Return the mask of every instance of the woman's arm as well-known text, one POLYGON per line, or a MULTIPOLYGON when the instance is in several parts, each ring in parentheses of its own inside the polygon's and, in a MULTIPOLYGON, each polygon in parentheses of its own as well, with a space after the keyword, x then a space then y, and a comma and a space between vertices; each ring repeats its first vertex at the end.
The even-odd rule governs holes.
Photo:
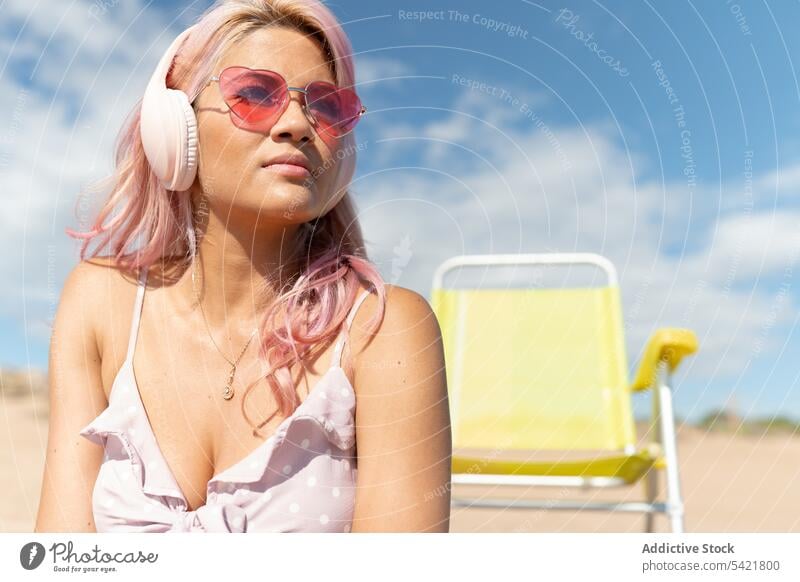
POLYGON ((449 532, 452 443, 443 347, 438 321, 426 299, 414 291, 386 284, 387 296, 386 312, 381 326, 373 337, 358 332, 376 312, 377 298, 372 293, 357 313, 353 323, 355 382, 357 395, 356 424, 358 473, 353 532, 449 532))
POLYGON ((92 508, 92 492, 104 451, 80 435, 79 431, 107 406, 107 400, 102 387, 100 357, 95 330, 101 303, 98 296, 104 287, 98 284, 100 267, 81 262, 69 275, 63 288, 52 331, 49 356, 49 428, 41 495, 34 532, 95 532, 92 508))

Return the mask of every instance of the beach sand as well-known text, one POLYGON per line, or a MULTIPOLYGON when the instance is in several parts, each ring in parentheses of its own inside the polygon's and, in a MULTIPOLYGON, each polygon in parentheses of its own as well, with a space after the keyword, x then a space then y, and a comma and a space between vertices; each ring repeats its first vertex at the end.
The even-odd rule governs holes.
MULTIPOLYGON (((800 435, 782 434, 755 436, 706 431, 684 424, 678 430, 678 452, 682 493, 685 499, 685 532, 800 532, 800 435)), ((454 506, 451 515, 451 532, 645 532, 645 514, 584 510, 465 508, 454 506)), ((556 487, 512 487, 504 494, 495 487, 460 485, 452 487, 453 497, 509 497, 514 499, 567 500, 583 502, 645 501, 644 480, 629 487, 583 491, 556 487)), ((655 515, 654 532, 671 532, 669 520, 662 512, 655 515)), ((666 491, 664 471, 659 471, 659 500, 666 491)))
MULTIPOLYGON (((684 424, 678 429, 678 451, 686 513, 685 526, 687 532, 800 532, 800 435, 774 434, 763 436, 734 435, 722 432, 709 432, 684 424)), ((0 501, 0 532, 29 532, 33 530, 39 500, 47 435, 47 398, 40 392, 33 396, 28 393, 13 395, 0 393, 0 468, 0 485, 7 494, 0 501)), ((645 515, 639 514, 543 509, 452 508, 450 532, 644 532, 645 515)), ((643 482, 630 487, 585 491, 557 488, 511 488, 502 493, 493 487, 456 485, 452 490, 453 496, 530 498, 546 500, 557 499, 587 501, 629 501, 645 499, 643 482)), ((669 522, 662 513, 655 517, 655 532, 670 532, 669 522)), ((664 478, 661 470, 659 492, 664 493, 664 478)))

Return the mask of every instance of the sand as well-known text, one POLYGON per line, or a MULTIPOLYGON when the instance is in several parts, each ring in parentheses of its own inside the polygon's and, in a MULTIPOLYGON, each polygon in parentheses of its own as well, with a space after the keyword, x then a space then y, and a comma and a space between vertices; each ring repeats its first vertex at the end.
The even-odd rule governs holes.
MULTIPOLYGON (((709 432, 684 424, 678 429, 678 451, 686 510, 685 527, 687 532, 800 532, 800 435, 778 434, 763 436, 734 435, 722 432, 709 432)), ((0 502, 0 532, 31 532, 34 526, 40 493, 47 436, 47 399, 41 392, 33 395, 24 392, 13 395, 0 393, 0 485, 6 493, 0 502)), ((644 532, 644 514, 544 509, 534 510, 454 507, 451 516, 451 532, 644 532)), ((516 498, 598 501, 631 501, 645 499, 643 482, 630 487, 585 491, 543 487, 506 489, 506 494, 493 487, 456 485, 452 490, 453 496, 492 497, 506 495, 516 498)), ((662 513, 655 517, 655 531, 670 532, 669 522, 662 513)), ((665 491, 662 471, 660 491, 665 491)))

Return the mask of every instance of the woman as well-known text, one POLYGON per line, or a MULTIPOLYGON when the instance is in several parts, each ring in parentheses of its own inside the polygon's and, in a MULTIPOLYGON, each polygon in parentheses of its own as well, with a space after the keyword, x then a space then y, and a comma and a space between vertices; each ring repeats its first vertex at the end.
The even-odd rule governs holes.
POLYGON ((355 92, 350 43, 331 12, 316 0, 239 0, 214 4, 165 54, 120 138, 112 192, 89 233, 69 233, 84 239, 80 263, 67 278, 55 320, 50 354, 51 414, 43 487, 35 531, 230 531, 448 531, 451 448, 443 349, 438 324, 426 300, 413 291, 385 283, 367 257, 347 185, 353 176, 356 149, 352 130, 364 110, 355 92), (87 260, 86 247, 94 239, 103 242, 87 260), (99 257, 99 250, 110 243, 114 254, 99 257), (104 224, 106 217, 119 206, 119 215, 104 224))

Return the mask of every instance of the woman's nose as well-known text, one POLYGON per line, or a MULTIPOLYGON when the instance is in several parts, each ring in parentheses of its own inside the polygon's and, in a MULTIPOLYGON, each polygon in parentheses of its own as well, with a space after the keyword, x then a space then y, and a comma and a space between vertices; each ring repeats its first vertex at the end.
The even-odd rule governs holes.
POLYGON ((303 106, 303 94, 295 91, 290 91, 290 101, 286 109, 276 121, 270 132, 273 138, 290 138, 296 141, 309 141, 314 139, 314 129, 312 124, 305 113, 303 106))

